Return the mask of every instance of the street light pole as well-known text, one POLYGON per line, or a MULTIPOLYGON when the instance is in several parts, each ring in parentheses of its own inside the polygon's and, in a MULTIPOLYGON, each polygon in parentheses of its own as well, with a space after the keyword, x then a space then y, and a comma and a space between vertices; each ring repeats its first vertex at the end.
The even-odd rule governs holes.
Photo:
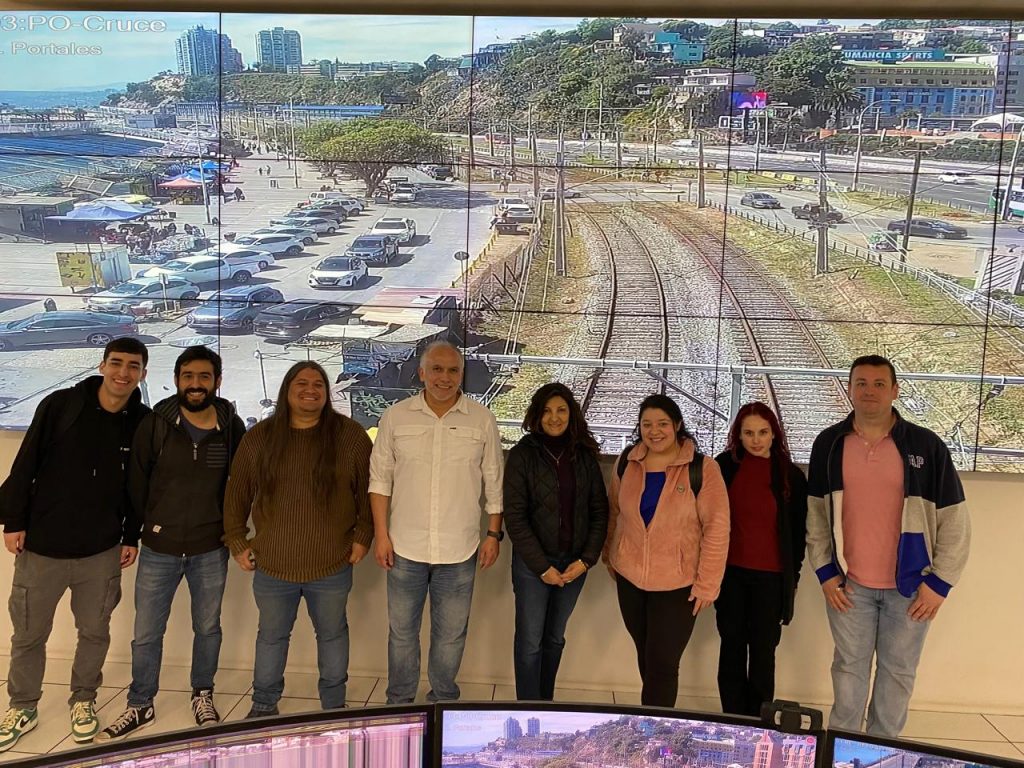
POLYGON ((860 169, 862 148, 863 132, 863 123, 865 114, 873 107, 882 104, 887 104, 898 103, 897 99, 881 99, 872 101, 860 111, 858 118, 858 130, 855 160, 854 178, 851 191, 857 192, 858 188, 860 169))

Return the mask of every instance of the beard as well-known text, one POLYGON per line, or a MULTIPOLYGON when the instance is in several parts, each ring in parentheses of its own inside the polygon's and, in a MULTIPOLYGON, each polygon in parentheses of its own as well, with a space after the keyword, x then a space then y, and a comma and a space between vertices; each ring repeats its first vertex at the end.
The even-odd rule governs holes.
POLYGON ((212 405, 215 397, 215 391, 196 388, 179 391, 177 397, 179 405, 188 411, 193 412, 200 412, 206 409, 212 405), (197 402, 190 399, 189 394, 201 394, 204 396, 202 400, 197 402))

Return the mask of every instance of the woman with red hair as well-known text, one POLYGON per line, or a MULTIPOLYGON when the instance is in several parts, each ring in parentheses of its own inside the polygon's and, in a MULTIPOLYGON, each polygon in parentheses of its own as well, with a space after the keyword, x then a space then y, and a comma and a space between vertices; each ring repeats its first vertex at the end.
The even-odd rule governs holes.
POLYGON ((807 507, 807 483, 802 471, 792 462, 785 434, 774 412, 763 402, 751 402, 741 407, 731 427, 725 452, 716 457, 728 489, 731 521, 731 531, 726 570, 716 608, 716 621, 721 639, 718 684, 724 713, 759 716, 762 703, 774 700, 775 651, 781 637, 781 627, 792 620, 796 587, 804 557, 807 507))

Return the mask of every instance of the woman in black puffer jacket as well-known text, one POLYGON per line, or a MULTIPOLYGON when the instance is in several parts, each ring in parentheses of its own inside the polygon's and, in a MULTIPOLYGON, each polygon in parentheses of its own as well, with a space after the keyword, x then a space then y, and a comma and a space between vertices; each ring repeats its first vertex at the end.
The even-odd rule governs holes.
POLYGON ((514 652, 517 698, 521 700, 552 700, 559 663, 565 643, 564 631, 584 584, 587 570, 598 562, 605 540, 608 516, 607 493, 598 460, 598 446, 585 421, 579 405, 568 388, 558 382, 542 386, 533 396, 522 426, 527 433, 509 453, 504 474, 504 521, 513 546, 512 575, 516 610, 514 652))

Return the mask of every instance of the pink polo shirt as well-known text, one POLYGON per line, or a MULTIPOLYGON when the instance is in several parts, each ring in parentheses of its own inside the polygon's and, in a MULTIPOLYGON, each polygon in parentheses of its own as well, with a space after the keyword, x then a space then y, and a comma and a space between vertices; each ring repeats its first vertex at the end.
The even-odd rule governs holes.
POLYGON ((902 457, 889 434, 873 447, 855 432, 845 436, 843 451, 843 485, 842 518, 843 552, 849 578, 872 589, 895 589, 897 549, 902 526, 902 513, 904 498, 904 469, 902 457))

